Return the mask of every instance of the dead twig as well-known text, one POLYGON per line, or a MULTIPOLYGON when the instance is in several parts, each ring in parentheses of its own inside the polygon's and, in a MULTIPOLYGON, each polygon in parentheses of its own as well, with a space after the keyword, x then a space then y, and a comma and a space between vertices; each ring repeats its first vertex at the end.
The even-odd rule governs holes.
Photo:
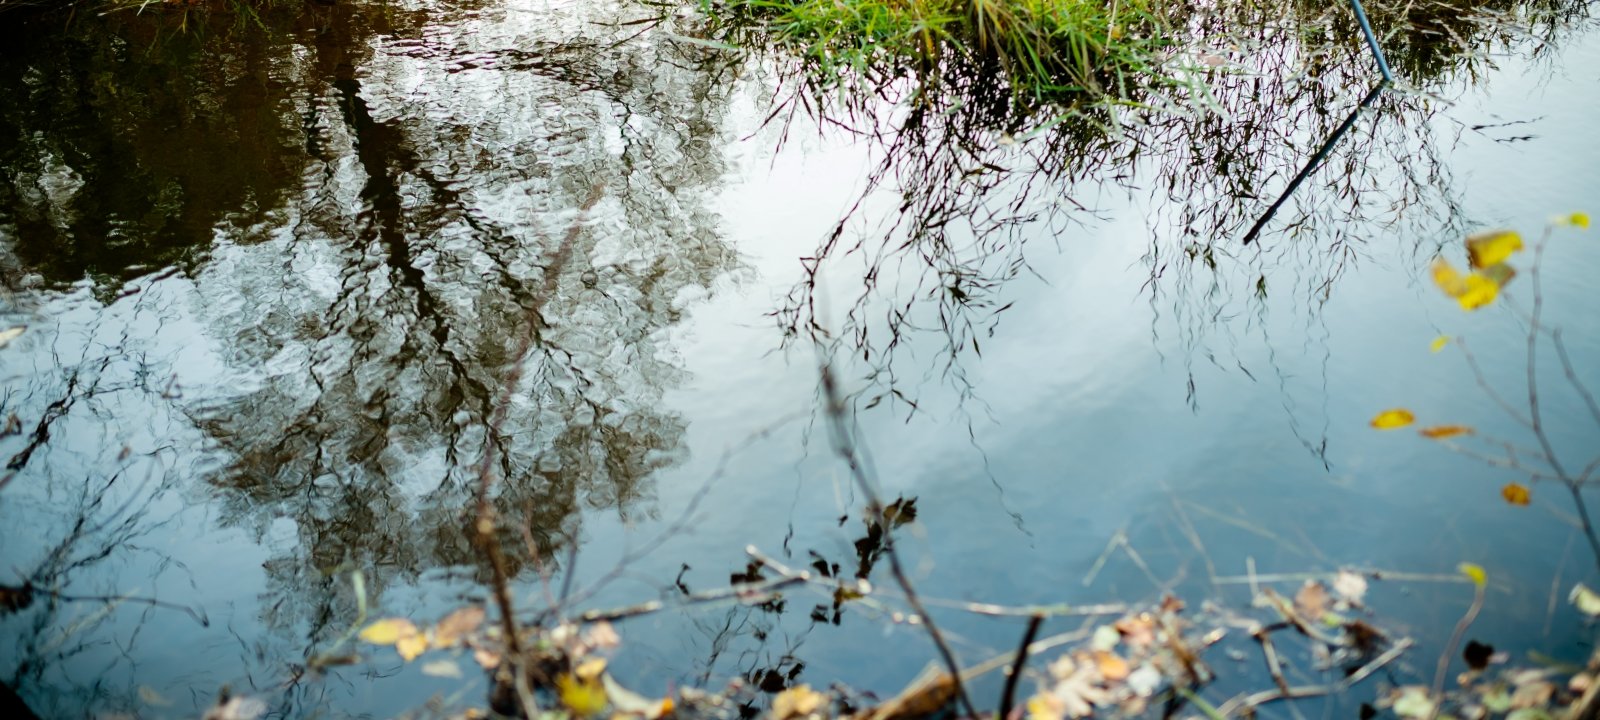
POLYGON ((1014 702, 1017 685, 1029 655, 1028 650, 1044 621, 1044 615, 1035 614, 1030 619, 1024 634, 1019 648, 1015 654, 1015 660, 1009 670, 1001 697, 998 720, 1007 720, 1010 716, 1014 702))

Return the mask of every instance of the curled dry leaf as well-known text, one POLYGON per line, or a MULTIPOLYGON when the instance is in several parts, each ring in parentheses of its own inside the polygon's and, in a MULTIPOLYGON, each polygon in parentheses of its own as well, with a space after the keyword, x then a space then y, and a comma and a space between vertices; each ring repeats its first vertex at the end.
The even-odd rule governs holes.
POLYGON ((458 646, 469 635, 477 630, 485 618, 485 612, 482 607, 473 605, 460 608, 447 615, 436 624, 433 634, 434 647, 447 648, 458 646))
POLYGON ((1371 427, 1381 430, 1395 429, 1412 424, 1415 420, 1414 414, 1408 410, 1401 408, 1394 408, 1378 413, 1370 422, 1371 427))
POLYGON ((809 685, 802 684, 783 691, 774 697, 772 707, 774 717, 778 720, 785 720, 809 716, 824 707, 828 701, 826 695, 811 689, 809 685))

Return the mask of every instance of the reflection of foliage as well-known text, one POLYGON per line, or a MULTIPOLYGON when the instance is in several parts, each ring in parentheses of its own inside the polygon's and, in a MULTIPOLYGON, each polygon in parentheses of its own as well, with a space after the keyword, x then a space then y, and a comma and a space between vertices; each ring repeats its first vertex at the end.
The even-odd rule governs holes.
POLYGON ((662 335, 682 317, 681 295, 734 268, 734 253, 719 241, 701 199, 724 172, 713 145, 726 103, 715 73, 661 71, 664 62, 694 63, 696 50, 644 41, 612 46, 595 38, 549 45, 547 23, 496 25, 507 37, 487 37, 471 15, 452 20, 404 10, 374 16, 333 8, 290 75, 297 78, 295 107, 307 132, 304 190, 261 245, 233 248, 198 278, 214 335, 224 340, 241 383, 231 400, 193 409, 198 423, 231 459, 217 477, 227 522, 263 530, 278 517, 291 520, 300 540, 268 565, 275 625, 284 629, 309 620, 320 638, 333 618, 350 614, 326 573, 339 566, 363 567, 374 591, 439 566, 483 567, 469 534, 478 459, 494 444, 496 509, 509 560, 550 562, 575 535, 582 510, 649 515, 650 476, 682 458, 684 421, 657 406, 679 376, 662 335), (409 104, 386 80, 394 73, 433 72, 471 62, 438 78, 437 98, 449 112, 409 104), (511 390, 504 425, 489 430, 489 418, 505 387, 511 390), (415 36, 426 25, 428 41, 372 45, 375 38, 415 36), (466 38, 509 48, 472 53, 466 38), (532 333, 530 350, 518 355, 518 339, 532 333))
POLYGON ((272 67, 287 47, 266 33, 231 31, 221 19, 170 37, 159 20, 88 12, 66 24, 55 13, 10 12, 0 27, 0 44, 8 48, 0 65, 0 83, 9 94, 0 118, 0 226, 13 236, 14 253, 24 265, 53 283, 71 283, 90 276, 126 279, 143 270, 176 262, 192 263, 210 244, 219 221, 247 227, 281 208, 298 175, 301 155, 292 150, 294 119, 286 106, 285 88, 272 77, 272 67))

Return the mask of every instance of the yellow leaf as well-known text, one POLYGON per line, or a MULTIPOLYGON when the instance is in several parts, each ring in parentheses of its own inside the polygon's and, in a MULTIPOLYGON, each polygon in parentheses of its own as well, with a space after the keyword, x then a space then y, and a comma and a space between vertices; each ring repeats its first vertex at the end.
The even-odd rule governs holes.
POLYGON ((1591 218, 1587 213, 1581 212, 1576 212, 1559 219, 1558 223, 1582 229, 1588 229, 1591 224, 1591 218))
POLYGON ((408 662, 422 654, 428 648, 428 641, 425 635, 418 633, 403 637, 396 641, 395 647, 402 659, 408 662))
POLYGON ((1432 268, 1432 278, 1436 285, 1447 295, 1453 298, 1458 298, 1467 291, 1466 278, 1448 262, 1442 258, 1435 258, 1432 268))
POLYGON ((1449 344, 1451 340, 1450 336, 1444 335, 1440 335, 1433 340, 1430 345, 1430 352, 1437 353, 1442 350, 1449 344))
POLYGON ((1474 433, 1474 429, 1468 426, 1458 425, 1442 425, 1419 429, 1419 434, 1430 439, 1442 439, 1474 433))
POLYGON ((1407 426, 1413 423, 1415 419, 1414 415, 1408 410, 1400 408, 1396 408, 1383 411, 1374 417, 1370 422, 1371 427, 1382 430, 1394 429, 1407 426))
POLYGON ((1502 263, 1514 253, 1523 249, 1523 242, 1519 234, 1510 230, 1493 230, 1469 236, 1466 241, 1470 264, 1473 268, 1481 269, 1502 263))
POLYGON ((587 717, 600 713, 606 706, 606 696, 603 684, 597 680, 583 680, 569 673, 563 673, 557 677, 556 681, 559 698, 562 704, 576 716, 587 717))
POLYGON ((1529 505, 1531 498, 1531 492, 1527 487, 1515 482, 1511 482, 1504 486, 1501 491, 1502 496, 1508 503, 1518 506, 1525 506, 1529 505))
POLYGON ((418 635, 418 630, 412 622, 403 618, 387 618, 375 622, 363 629, 359 635, 360 639, 369 643, 380 645, 393 645, 403 638, 418 635))
POLYGON ((591 657, 584 660, 574 669, 573 674, 579 679, 586 682, 590 682, 596 680, 604 671, 606 667, 606 662, 603 658, 595 657, 591 657))
POLYGON ((1466 289, 1456 298, 1463 310, 1471 311, 1492 303, 1498 294, 1500 286, 1490 278, 1476 273, 1466 276, 1464 282, 1466 289))
POLYGON ((1458 566, 1458 570, 1468 577, 1477 587, 1483 587, 1486 583, 1487 578, 1485 570, 1481 566, 1470 563, 1462 563, 1458 566))

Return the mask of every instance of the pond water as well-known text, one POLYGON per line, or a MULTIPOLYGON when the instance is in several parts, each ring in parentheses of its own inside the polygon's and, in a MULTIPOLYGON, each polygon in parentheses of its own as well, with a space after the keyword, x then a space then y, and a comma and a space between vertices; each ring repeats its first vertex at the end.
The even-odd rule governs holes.
MULTIPOLYGON (((1207 112, 1193 112, 1195 85, 1149 90, 1142 105, 1086 113, 1034 133, 968 126, 949 108, 917 113, 891 99, 819 117, 796 98, 780 58, 739 60, 697 41, 694 14, 621 3, 504 2, 341 4, 264 12, 254 24, 203 16, 10 14, 2 25, 0 133, 0 328, 24 328, 0 348, 0 458, 0 585, 48 587, 61 595, 0 616, 0 677, 42 716, 194 717, 223 685, 264 698, 278 716, 395 716, 437 697, 450 707, 482 702, 483 681, 430 677, 383 649, 324 676, 301 674, 306 658, 334 644, 359 618, 351 571, 363 576, 370 613, 431 619, 484 595, 485 570, 468 538, 480 461, 491 444, 521 607, 538 608, 570 586, 578 609, 608 608, 728 585, 755 549, 799 567, 818 561, 890 585, 861 518, 864 498, 834 451, 819 382, 824 361, 848 398, 848 425, 884 498, 915 498, 916 520, 895 532, 914 579, 963 658, 973 662, 1013 647, 1023 624, 965 613, 949 604, 1145 601, 1169 592, 1248 606, 1242 575, 1361 568, 1445 576, 1466 560, 1489 570, 1488 604, 1471 635, 1512 651, 1582 661, 1595 634, 1564 597, 1597 568, 1563 487, 1536 481, 1528 508, 1502 502, 1500 486, 1529 476, 1367 422, 1393 405, 1531 447, 1535 439, 1479 384, 1459 347, 1429 352, 1437 335, 1464 336, 1490 387, 1525 412, 1529 277, 1507 287, 1510 302, 1463 314, 1427 277, 1437 251, 1463 265, 1465 233, 1505 225, 1535 239, 1552 215, 1600 208, 1599 39, 1584 7, 1510 6, 1442 50, 1399 30, 1388 35, 1403 82, 1382 94, 1252 245, 1240 238, 1375 78, 1342 10, 1322 12, 1327 48, 1270 25, 1250 38, 1211 32, 1227 16, 1200 17, 1173 63, 1205 82, 1207 112)), ((710 604, 628 619, 613 672, 642 692, 742 677, 770 685, 837 682, 891 694, 935 656, 921 629, 800 591, 781 608, 710 604)), ((1600 341, 1592 296, 1600 250, 1593 234, 1556 229, 1542 265, 1543 325, 1561 329, 1573 376, 1600 386, 1600 341)), ((1430 675, 1471 586, 1423 579, 1377 582, 1369 599, 1383 625, 1420 641, 1398 676, 1430 675)), ((1538 361, 1543 418, 1559 458, 1580 469, 1600 446, 1600 428, 1547 344, 1538 361)), ((1217 700, 1249 682, 1223 680, 1217 700)))

